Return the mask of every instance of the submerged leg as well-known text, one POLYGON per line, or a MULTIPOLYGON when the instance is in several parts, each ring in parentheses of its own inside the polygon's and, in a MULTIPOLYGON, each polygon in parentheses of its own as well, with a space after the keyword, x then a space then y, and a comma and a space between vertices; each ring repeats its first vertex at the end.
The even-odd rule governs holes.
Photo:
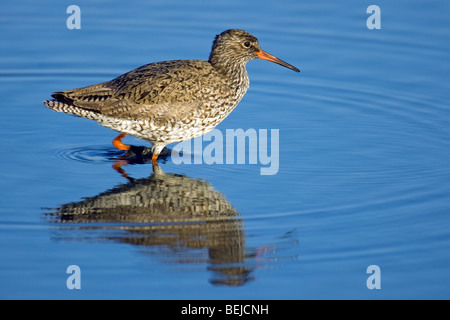
POLYGON ((165 146, 165 144, 155 143, 152 148, 152 154, 153 152, 152 159, 152 163, 153 165, 157 165, 157 160, 159 155, 164 148, 165 146))
POLYGON ((130 150, 130 145, 123 144, 121 140, 128 134, 122 133, 114 139, 112 143, 117 149, 126 151, 130 150))

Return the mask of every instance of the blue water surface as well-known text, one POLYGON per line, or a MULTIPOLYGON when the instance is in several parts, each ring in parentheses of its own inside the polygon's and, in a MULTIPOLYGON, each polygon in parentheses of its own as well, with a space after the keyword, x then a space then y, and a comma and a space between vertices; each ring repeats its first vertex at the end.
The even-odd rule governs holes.
MULTIPOLYGON (((42 1, 20 0, 0 3, 0 141, 2 148, 0 179, 0 299, 450 299, 450 151, 450 64, 450 22, 448 1, 279 1, 273 2, 249 1, 42 1), (146 63, 175 59, 207 59, 215 35, 229 28, 243 29, 258 37, 262 49, 300 68, 300 74, 266 61, 256 60, 247 64, 251 87, 237 108, 216 128, 225 135, 226 129, 279 130, 279 166, 275 175, 260 175, 264 163, 225 164, 175 164, 170 156, 159 164, 165 175, 153 175, 151 163, 136 163, 122 167, 125 173, 112 168, 120 154, 110 143, 117 133, 86 120, 47 110, 42 103, 52 92, 90 85, 108 80, 146 63), (74 4, 81 8, 81 29, 67 29, 67 6, 74 4), (381 10, 381 29, 368 29, 366 8, 375 3, 381 10), (76 264, 81 270, 81 289, 68 289, 66 268, 76 264), (379 266, 378 288, 370 289, 369 265, 379 266)), ((148 146, 147 142, 128 136, 124 143, 148 146)), ((200 151, 192 149, 193 157, 200 156, 209 143, 204 141, 200 151)))

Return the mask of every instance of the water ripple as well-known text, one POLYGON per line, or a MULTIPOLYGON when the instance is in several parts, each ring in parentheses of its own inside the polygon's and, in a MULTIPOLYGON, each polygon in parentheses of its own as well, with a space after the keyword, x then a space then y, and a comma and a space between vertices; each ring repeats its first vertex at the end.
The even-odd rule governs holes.
POLYGON ((113 148, 106 146, 78 146, 80 147, 64 148, 60 148, 55 150, 54 152, 56 156, 62 159, 67 160, 83 162, 88 162, 105 163, 114 162, 117 158, 123 154, 123 151, 117 150, 113 148))

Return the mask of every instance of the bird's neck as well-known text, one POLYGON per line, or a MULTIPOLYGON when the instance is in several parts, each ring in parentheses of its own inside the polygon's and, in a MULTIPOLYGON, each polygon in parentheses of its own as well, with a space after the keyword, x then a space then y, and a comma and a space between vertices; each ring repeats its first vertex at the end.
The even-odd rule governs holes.
POLYGON ((246 90, 248 89, 249 85, 249 80, 247 72, 245 66, 245 62, 233 60, 232 58, 226 59, 222 56, 218 59, 215 55, 210 55, 209 61, 216 71, 222 74, 228 78, 231 82, 232 86, 246 90))

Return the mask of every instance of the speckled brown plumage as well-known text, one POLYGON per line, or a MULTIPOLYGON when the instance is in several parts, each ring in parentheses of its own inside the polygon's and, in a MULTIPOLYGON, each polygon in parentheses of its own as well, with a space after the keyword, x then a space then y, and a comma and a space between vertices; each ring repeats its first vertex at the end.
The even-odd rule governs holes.
POLYGON ((110 81, 82 88, 56 92, 51 96, 56 100, 48 100, 44 102, 47 107, 53 110, 79 116, 97 121, 101 125, 123 133, 114 143, 118 148, 126 150, 130 148, 119 141, 128 133, 153 143, 153 159, 155 164, 158 155, 167 144, 183 141, 202 135, 211 130, 227 117, 240 101, 249 87, 249 81, 245 66, 248 61, 259 58, 275 62, 298 72, 298 69, 277 58, 272 56, 261 50, 256 38, 245 31, 232 29, 216 35, 208 61, 198 60, 178 60, 158 62, 145 65, 122 75, 110 81))

